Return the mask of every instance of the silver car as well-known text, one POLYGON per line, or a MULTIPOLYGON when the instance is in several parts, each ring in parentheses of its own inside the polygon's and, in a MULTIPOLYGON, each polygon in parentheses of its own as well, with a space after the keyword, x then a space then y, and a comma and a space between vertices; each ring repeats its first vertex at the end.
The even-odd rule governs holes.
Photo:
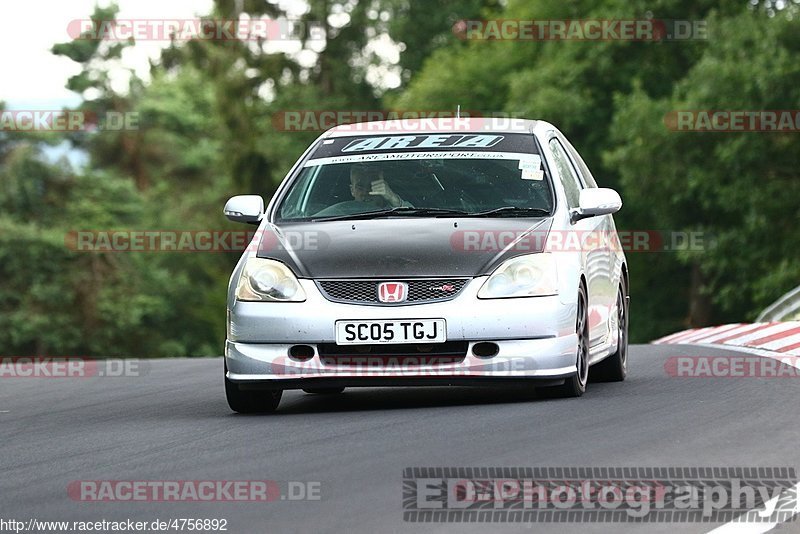
POLYGON ((225 348, 225 391, 231 409, 243 413, 275 411, 285 389, 302 389, 310 393, 341 393, 345 387, 365 386, 478 385, 535 387, 549 395, 576 397, 584 394, 591 369, 592 380, 621 381, 627 374, 628 285, 627 263, 611 216, 622 204, 616 191, 599 187, 578 152, 552 124, 532 120, 455 118, 451 120, 403 120, 340 126, 325 132, 306 150, 278 188, 265 211, 260 195, 231 197, 223 211, 229 219, 259 226, 231 276, 227 304, 227 338, 225 348))

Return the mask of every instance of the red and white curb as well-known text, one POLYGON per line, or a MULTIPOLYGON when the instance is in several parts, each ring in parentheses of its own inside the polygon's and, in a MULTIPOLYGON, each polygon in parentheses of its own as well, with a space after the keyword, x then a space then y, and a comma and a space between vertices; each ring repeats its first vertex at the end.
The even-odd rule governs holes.
POLYGON ((686 344, 708 346, 718 346, 764 356, 777 355, 800 356, 800 321, 789 321, 791 322, 741 323, 686 330, 666 336, 650 342, 654 344, 686 344))

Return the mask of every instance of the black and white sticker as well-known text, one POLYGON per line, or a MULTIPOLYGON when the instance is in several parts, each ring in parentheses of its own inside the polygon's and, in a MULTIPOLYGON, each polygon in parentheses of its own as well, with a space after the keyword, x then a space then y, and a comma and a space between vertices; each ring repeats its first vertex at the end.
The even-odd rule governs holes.
POLYGON ((355 139, 342 148, 342 152, 380 151, 410 149, 452 148, 457 149, 484 148, 492 147, 504 139, 502 135, 432 135, 373 136, 355 139))
POLYGON ((401 160, 425 160, 448 159, 490 159, 521 160, 530 156, 526 154, 503 152, 472 151, 422 151, 418 152, 376 153, 354 154, 307 160, 303 166, 308 167, 337 164, 401 160))

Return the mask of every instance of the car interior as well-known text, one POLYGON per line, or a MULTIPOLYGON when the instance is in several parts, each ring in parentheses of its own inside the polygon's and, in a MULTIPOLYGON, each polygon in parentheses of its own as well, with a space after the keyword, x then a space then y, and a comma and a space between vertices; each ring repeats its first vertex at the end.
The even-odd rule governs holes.
MULTIPOLYGON (((548 180, 542 175, 541 179, 523 179, 516 159, 439 159, 425 160, 386 161, 374 165, 376 178, 382 173, 384 179, 394 192, 415 207, 443 208, 473 212, 509 206, 552 209, 552 194, 548 180)), ((306 167, 303 172, 308 174, 297 181, 294 189, 284 200, 281 210, 282 218, 290 219, 312 217, 324 209, 328 215, 332 206, 354 200, 350 188, 350 172, 353 164, 324 165, 313 174, 314 167, 306 167)))

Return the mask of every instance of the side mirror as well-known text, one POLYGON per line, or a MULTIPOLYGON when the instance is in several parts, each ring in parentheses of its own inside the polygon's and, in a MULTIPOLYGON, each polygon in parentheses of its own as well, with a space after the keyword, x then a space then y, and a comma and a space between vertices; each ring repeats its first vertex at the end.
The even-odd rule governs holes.
POLYGON ((224 214, 230 221, 257 224, 261 219, 264 212, 264 202, 262 197, 258 195, 239 195, 230 198, 227 202, 224 208, 224 214))
POLYGON ((620 210, 622 206, 622 201, 619 195, 615 190, 608 188, 589 188, 580 191, 579 204, 579 208, 570 211, 571 219, 573 223, 585 218, 601 215, 611 214, 620 210))

